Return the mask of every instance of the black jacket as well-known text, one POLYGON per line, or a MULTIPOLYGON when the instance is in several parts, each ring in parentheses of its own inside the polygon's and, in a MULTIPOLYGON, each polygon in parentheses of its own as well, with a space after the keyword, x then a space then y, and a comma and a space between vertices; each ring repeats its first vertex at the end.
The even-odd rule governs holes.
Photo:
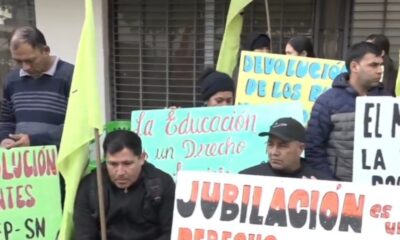
MULTIPOLYGON (((317 179, 322 180, 333 180, 333 178, 329 176, 328 176, 321 172, 310 168, 301 164, 301 165, 300 169, 299 169, 294 172, 289 173, 277 170, 274 170, 269 163, 261 163, 261 164, 248 168, 244 170, 240 171, 240 174, 254 175, 265 176, 282 177, 301 178, 305 177, 309 178, 314 177, 317 179)), ((305 159, 301 159, 302 162, 305 159)))
MULTIPOLYGON (((169 240, 171 232, 174 200, 175 184, 171 177, 149 163, 144 163, 141 174, 136 183, 129 187, 127 192, 118 188, 113 184, 108 176, 105 166, 102 167, 103 173, 107 234, 107 238, 113 240, 169 240)), ((92 172, 81 181, 76 198, 73 218, 75 227, 74 240, 96 240, 100 239, 100 224, 98 206, 96 172, 92 172)))

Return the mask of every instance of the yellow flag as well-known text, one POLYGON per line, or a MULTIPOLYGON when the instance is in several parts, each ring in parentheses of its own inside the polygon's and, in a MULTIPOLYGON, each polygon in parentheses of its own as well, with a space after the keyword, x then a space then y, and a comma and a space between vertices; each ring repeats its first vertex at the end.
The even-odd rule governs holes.
POLYGON ((399 52, 399 62, 398 73, 396 82, 396 86, 395 93, 397 97, 400 97, 400 49, 399 52))
POLYGON ((73 76, 63 132, 57 165, 66 182, 66 192, 62 222, 59 237, 60 240, 71 240, 73 207, 76 193, 80 180, 88 161, 88 150, 89 142, 94 139, 94 129, 97 128, 101 132, 104 124, 101 112, 98 87, 96 45, 95 25, 94 20, 92 0, 85 0, 85 18, 78 48, 73 76))
POLYGON ((218 59, 217 68, 216 66, 217 71, 223 72, 231 76, 235 67, 237 63, 238 53, 240 46, 240 37, 242 29, 243 21, 243 17, 241 13, 244 9, 252 0, 231 0, 227 18, 226 23, 225 29, 221 46, 218 59))

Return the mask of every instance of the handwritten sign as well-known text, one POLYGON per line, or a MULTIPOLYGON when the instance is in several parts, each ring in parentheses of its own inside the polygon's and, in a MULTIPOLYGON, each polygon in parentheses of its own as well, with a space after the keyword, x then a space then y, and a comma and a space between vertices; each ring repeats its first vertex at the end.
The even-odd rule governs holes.
POLYGON ((340 61, 292 56, 242 51, 241 56, 236 97, 236 104, 253 104, 298 101, 302 103, 304 107, 304 119, 307 123, 313 105, 317 98, 325 91, 330 88, 335 77, 342 72, 346 72, 344 62, 340 61))
POLYGON ((353 182, 360 182, 375 185, 379 184, 394 185, 400 185, 400 99, 389 97, 358 97, 356 103, 355 137, 354 144, 353 177, 353 182))
POLYGON ((386 186, 375 187, 350 183, 317 180, 267 177, 231 174, 223 174, 183 171, 178 174, 171 240, 220 239, 252 239, 275 240, 312 239, 350 239, 354 240, 399 239, 400 233, 400 207, 398 203, 400 193, 398 188, 386 186), (389 190, 391 197, 386 197, 389 190))
POLYGON ((43 146, 39 147, 31 147, 17 148, 10 150, 0 149, 1 158, 0 167, 1 180, 0 185, 0 239, 56 239, 57 234, 61 220, 61 204, 59 178, 56 168, 57 151, 55 146, 43 146))
POLYGON ((302 108, 300 103, 289 103, 285 104, 274 105, 211 107, 174 109, 139 111, 132 111, 132 128, 142 139, 144 148, 149 156, 148 160, 161 169, 173 175, 181 169, 192 170, 203 170, 223 172, 237 172, 250 166, 255 165, 267 160, 265 143, 267 139, 258 136, 258 132, 268 131, 271 124, 280 117, 293 117, 301 122, 302 116, 302 108))

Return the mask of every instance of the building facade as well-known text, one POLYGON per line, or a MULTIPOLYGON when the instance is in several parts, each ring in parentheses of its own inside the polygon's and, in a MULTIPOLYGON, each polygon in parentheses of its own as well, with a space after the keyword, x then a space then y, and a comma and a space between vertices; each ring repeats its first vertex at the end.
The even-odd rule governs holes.
MULTIPOLYGON (((188 107, 201 105, 197 90, 197 80, 204 68, 215 66, 224 30, 225 20, 229 6, 229 0, 94 0, 98 40, 98 57, 103 105, 106 110, 105 114, 107 119, 129 119, 131 110, 161 108, 172 106, 188 107)), ((388 36, 391 42, 391 57, 398 62, 398 50, 400 46, 400 0, 269 0, 273 53, 283 53, 286 42, 291 36, 304 35, 313 39, 316 55, 321 58, 342 59, 351 43, 363 40, 372 33, 382 33, 388 36)), ((25 22, 37 25, 45 34, 54 53, 67 60, 74 62, 84 11, 84 1, 80 0, 63 1, 59 0, 24 0, 30 6, 36 19, 25 22)), ((265 0, 254 0, 243 12, 244 19, 242 39, 250 32, 267 32, 266 9, 265 0)), ((1 51, 7 48, 3 43, 1 51)), ((6 71, 2 68, 1 75, 6 71)))

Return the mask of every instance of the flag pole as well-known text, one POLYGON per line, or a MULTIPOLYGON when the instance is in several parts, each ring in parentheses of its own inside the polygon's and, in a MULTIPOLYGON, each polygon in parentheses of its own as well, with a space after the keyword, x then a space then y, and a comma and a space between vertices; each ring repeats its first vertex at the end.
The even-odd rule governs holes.
POLYGON ((270 39, 270 48, 271 52, 273 52, 272 45, 272 41, 271 28, 270 17, 269 4, 268 0, 265 0, 266 16, 267 20, 268 32, 268 36, 270 39))
POLYGON ((99 131, 96 127, 94 130, 96 151, 96 170, 98 195, 99 207, 100 226, 101 230, 101 240, 107 240, 106 232, 106 226, 104 197, 103 178, 102 174, 101 161, 100 142, 100 138, 99 131))

